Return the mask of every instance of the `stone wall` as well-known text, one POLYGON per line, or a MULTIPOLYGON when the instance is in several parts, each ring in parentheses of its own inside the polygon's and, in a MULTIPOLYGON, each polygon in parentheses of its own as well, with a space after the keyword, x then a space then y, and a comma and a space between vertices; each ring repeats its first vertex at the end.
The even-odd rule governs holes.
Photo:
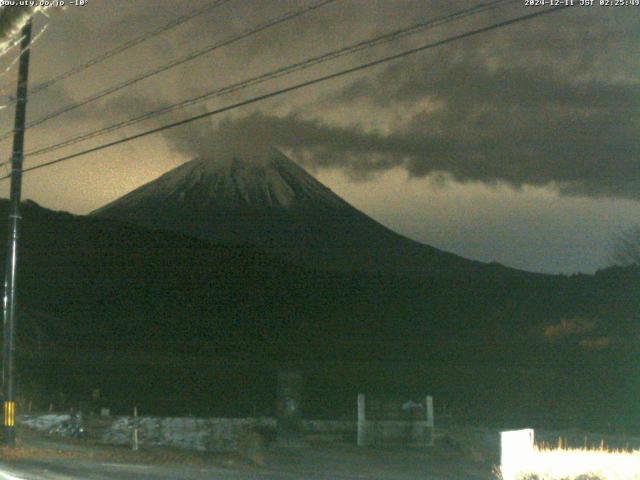
MULTIPOLYGON (((127 416, 118 417, 85 417, 83 423, 85 429, 90 437, 102 443, 114 445, 131 445, 133 429, 138 429, 138 438, 140 446, 154 446, 173 447, 201 451, 238 451, 255 441, 267 441, 275 439, 276 423, 275 418, 209 418, 177 417, 173 418, 144 416, 137 417, 127 416)), ((426 428, 426 422, 376 421, 367 422, 372 445, 394 444, 419 445, 422 433, 426 428)), ((302 424, 303 438, 311 442, 315 440, 355 443, 357 426, 355 421, 304 420, 302 424)), ((72 420, 68 414, 45 414, 41 415, 19 415, 18 422, 29 427, 52 434, 62 434, 70 430, 63 427, 72 420)))
POLYGON ((138 437, 140 445, 174 447, 202 451, 233 451, 238 450, 245 438, 254 433, 263 430, 275 430, 275 419, 269 418, 190 418, 130 417, 119 417, 105 430, 99 439, 104 443, 121 445, 130 444, 133 429, 138 429, 138 437))

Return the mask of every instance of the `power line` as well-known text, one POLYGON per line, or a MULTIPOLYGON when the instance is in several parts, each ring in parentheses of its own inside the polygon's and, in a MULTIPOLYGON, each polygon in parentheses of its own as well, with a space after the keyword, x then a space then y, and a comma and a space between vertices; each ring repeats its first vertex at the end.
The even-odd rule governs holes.
MULTIPOLYGON (((562 5, 496 23, 431 43, 410 49, 385 57, 313 79, 261 95, 217 109, 194 116, 121 139, 107 143, 72 154, 65 156, 31 167, 25 168, 22 172, 28 172, 46 167, 115 146, 205 118, 213 116, 241 107, 255 103, 330 80, 341 77, 427 50, 514 24, 566 9, 570 5, 562 5)), ((0 181, 10 177, 3 176, 0 181)))
MULTIPOLYGON (((301 9, 289 12, 281 16, 253 28, 246 30, 240 34, 215 43, 211 45, 156 68, 92 95, 91 95, 76 103, 72 104, 29 123, 26 127, 30 128, 35 127, 61 115, 82 107, 158 74, 166 71, 188 62, 196 59, 202 56, 283 23, 299 17, 336 1, 337 0, 321 0, 321 1, 301 9)), ((10 136, 12 132, 8 131, 0 135, 0 140, 4 140, 10 136)))
POLYGON ((358 42, 335 51, 316 56, 240 82, 216 89, 195 97, 143 114, 139 116, 68 139, 61 142, 28 152, 26 156, 35 156, 40 155, 127 127, 148 119, 234 92, 278 78, 348 55, 411 35, 415 34, 426 29, 431 28, 472 15, 491 10, 508 3, 513 3, 519 0, 494 0, 473 7, 455 12, 451 14, 390 32, 374 38, 358 42))
MULTIPOLYGON (((37 85, 29 90, 29 94, 34 94, 46 90, 55 84, 104 61, 116 55, 134 47, 153 37, 157 36, 174 28, 192 19, 205 14, 231 1, 232 0, 219 0, 215 2, 181 16, 175 18, 166 24, 131 40, 90 60, 37 85)), ((16 99, 11 99, 5 106, 11 105, 15 103, 16 99)))

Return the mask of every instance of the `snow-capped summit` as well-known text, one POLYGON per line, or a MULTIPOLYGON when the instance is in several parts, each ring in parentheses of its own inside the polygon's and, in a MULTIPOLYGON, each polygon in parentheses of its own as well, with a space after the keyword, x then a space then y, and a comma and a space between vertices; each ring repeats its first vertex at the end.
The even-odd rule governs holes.
POLYGON ((391 231, 347 203, 278 150, 272 148, 242 155, 228 154, 219 158, 195 159, 184 164, 92 213, 98 216, 114 218, 157 229, 170 230, 226 244, 252 244, 312 267, 347 269, 386 270, 442 270, 454 265, 477 268, 478 264, 408 239, 391 231))
POLYGON ((190 208, 196 210, 205 209, 209 213, 232 210, 297 210, 309 208, 343 208, 349 206, 326 187, 316 180, 304 170, 276 149, 272 149, 262 156, 254 155, 249 158, 241 158, 232 155, 219 159, 195 159, 184 164, 93 213, 119 217, 127 209, 126 217, 133 213, 128 210, 145 210, 160 201, 179 204, 184 208, 190 208))

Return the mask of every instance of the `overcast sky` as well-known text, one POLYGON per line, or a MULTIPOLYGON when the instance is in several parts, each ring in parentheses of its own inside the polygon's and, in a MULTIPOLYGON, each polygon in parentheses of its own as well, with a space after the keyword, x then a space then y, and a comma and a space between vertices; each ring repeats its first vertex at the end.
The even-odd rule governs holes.
MULTIPOLYGON (((541 272, 591 272, 606 265, 612 237, 619 229, 640 221, 640 171, 638 134, 640 125, 640 7, 592 7, 576 7, 442 46, 368 70, 216 116, 25 175, 24 195, 51 209, 87 213, 196 156, 215 156, 214 139, 227 138, 225 148, 278 146, 339 195, 380 222, 416 240, 475 259, 541 272)), ((28 152, 371 37, 477 5, 479 1, 338 0, 305 15, 163 72, 27 131, 28 152)), ((195 51, 315 2, 307 0, 229 0, 219 7, 30 97, 28 115, 29 122, 195 51)), ((33 47, 30 84, 34 86, 214 0, 88 0, 88 5, 38 16, 34 30, 41 33, 33 47)), ((52 153, 25 159, 28 166, 305 80, 534 11, 522 0, 278 79, 216 98, 52 153)), ((16 66, 0 79, 3 94, 13 94, 16 66)), ((1 130, 11 129, 13 110, 0 110, 1 130)), ((6 140, 0 146, 8 159, 11 144, 6 140)), ((8 68, 13 56, 5 55, 3 66, 8 68)), ((0 192, 7 196, 7 181, 0 192)))

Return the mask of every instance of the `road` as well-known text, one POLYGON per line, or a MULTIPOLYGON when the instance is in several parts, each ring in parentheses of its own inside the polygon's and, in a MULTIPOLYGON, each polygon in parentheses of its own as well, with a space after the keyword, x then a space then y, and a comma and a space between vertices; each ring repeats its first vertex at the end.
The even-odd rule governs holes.
POLYGON ((495 480, 490 460, 474 461, 457 453, 449 445, 427 449, 395 448, 359 448, 354 445, 324 443, 297 447, 265 446, 261 449, 258 465, 236 454, 219 454, 190 452, 185 450, 150 448, 135 452, 123 447, 108 446, 84 441, 62 439, 25 430, 21 432, 19 449, 0 448, 0 480, 136 480, 140 479, 161 480, 216 480, 296 480, 300 479, 321 480, 495 480))
POLYGON ((228 467, 187 464, 159 464, 133 463, 82 458, 23 458, 0 462, 0 480, 105 480, 109 479, 122 480, 174 480, 178 479, 191 480, 217 479, 224 480, 292 480, 304 479, 319 480, 488 480, 493 478, 490 465, 428 459, 419 452, 381 451, 355 451, 351 447, 283 449, 270 451, 264 466, 241 464, 228 467))
POLYGON ((131 464, 71 462, 31 461, 20 465, 0 466, 0 480, 105 480, 109 479, 120 480, 174 480, 178 479, 191 480, 294 480, 302 479, 317 480, 387 480, 391 479, 422 480, 477 480, 491 478, 479 473, 469 472, 465 474, 443 473, 431 473, 425 472, 421 475, 401 476, 390 477, 384 474, 367 473, 363 474, 336 474, 332 472, 298 472, 276 471, 265 469, 251 472, 209 467, 174 467, 131 464))

